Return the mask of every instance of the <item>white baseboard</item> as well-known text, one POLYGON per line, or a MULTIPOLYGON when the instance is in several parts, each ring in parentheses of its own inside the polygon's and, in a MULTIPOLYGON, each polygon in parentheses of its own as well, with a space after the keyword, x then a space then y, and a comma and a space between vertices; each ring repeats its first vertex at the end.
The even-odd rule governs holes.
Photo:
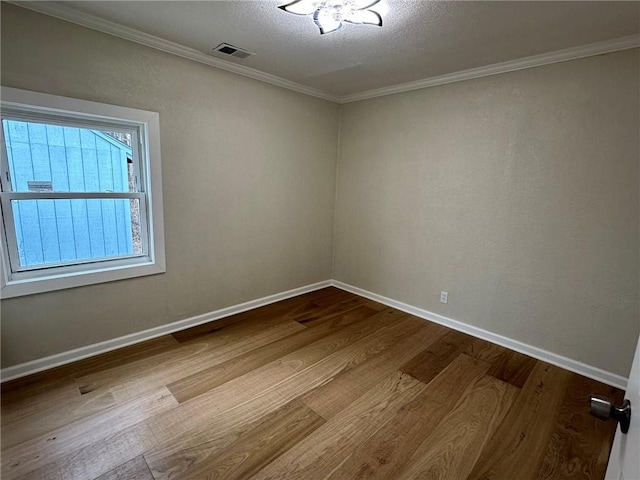
POLYGON ((331 281, 327 280, 243 303, 153 328, 79 348, 5 368, 0 371, 0 382, 8 381, 46 370, 93 356, 138 343, 226 317, 326 287, 331 286, 331 281))
POLYGON ((376 294, 333 279, 330 285, 386 305, 413 315, 490 342, 527 355, 584 376, 621 389, 626 390, 628 379, 624 377, 542 349, 531 345, 526 344, 456 320, 376 294))
POLYGON ((619 375, 568 358, 450 318, 382 296, 336 280, 327 280, 214 311, 150 329, 68 351, 6 368, 0 371, 0 382, 8 381, 121 348, 226 317, 326 287, 333 286, 447 327, 519 352, 609 385, 625 390, 628 379, 619 375))

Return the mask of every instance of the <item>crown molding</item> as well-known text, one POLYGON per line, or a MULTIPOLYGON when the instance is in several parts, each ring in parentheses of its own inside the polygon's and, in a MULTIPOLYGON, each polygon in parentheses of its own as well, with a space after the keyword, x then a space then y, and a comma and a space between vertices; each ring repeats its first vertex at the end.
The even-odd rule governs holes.
POLYGON ((562 62, 634 48, 640 47, 640 35, 632 35, 602 42, 594 43, 547 53, 461 71, 388 87, 381 88, 339 97, 339 103, 343 104, 363 100, 446 84, 509 72, 562 62))
POLYGON ((213 57, 194 49, 104 19, 68 7, 57 3, 44 1, 40 2, 6 1, 8 3, 73 23, 172 54, 217 68, 283 88, 337 103, 339 103, 339 97, 319 90, 244 66, 213 57))
POLYGON ((462 81, 562 62, 629 49, 640 47, 640 35, 634 35, 527 57, 428 78, 420 80, 343 96, 333 95, 314 88, 310 87, 247 67, 216 58, 194 49, 73 9, 53 1, 29 2, 25 1, 5 0, 9 3, 89 28, 204 64, 273 85, 340 104, 348 103, 462 81))

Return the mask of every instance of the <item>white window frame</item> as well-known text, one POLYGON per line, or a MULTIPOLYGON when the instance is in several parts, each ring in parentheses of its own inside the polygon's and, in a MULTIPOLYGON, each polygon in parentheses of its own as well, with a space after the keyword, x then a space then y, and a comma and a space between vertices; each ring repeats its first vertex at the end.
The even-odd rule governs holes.
MULTIPOLYGON (((4 137, 1 142, 2 158, 0 162, 3 188, 0 194, 0 203, 2 211, 0 251, 2 258, 2 273, 0 277, 0 298, 10 298, 166 272, 165 259, 159 124, 159 113, 17 89, 3 86, 0 90, 0 102, 2 113, 13 119, 35 120, 48 123, 98 129, 134 131, 134 141, 132 147, 136 151, 139 162, 137 176, 139 187, 137 193, 112 193, 108 192, 82 193, 81 198, 138 198, 140 202, 141 220, 144 224, 142 242, 143 254, 117 258, 93 260, 43 268, 12 268, 11 259, 18 253, 10 201, 23 198, 33 199, 33 193, 8 192, 9 170, 4 137)), ((79 194, 49 192, 38 194, 41 199, 80 198, 79 194)))

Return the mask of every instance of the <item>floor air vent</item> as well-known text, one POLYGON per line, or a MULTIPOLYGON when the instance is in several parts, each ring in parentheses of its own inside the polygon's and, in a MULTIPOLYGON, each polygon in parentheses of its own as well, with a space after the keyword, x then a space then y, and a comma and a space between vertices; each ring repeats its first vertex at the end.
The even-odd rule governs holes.
POLYGON ((254 53, 247 51, 229 44, 225 43, 221 43, 221 44, 214 48, 212 52, 239 58, 244 59, 250 56, 254 55, 254 53))

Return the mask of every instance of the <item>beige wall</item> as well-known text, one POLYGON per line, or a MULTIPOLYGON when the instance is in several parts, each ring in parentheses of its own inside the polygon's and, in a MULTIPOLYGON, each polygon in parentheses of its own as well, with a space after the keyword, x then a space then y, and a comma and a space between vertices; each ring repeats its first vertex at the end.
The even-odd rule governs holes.
POLYGON ((2 3, 2 85, 157 111, 161 117, 167 257, 167 274, 2 301, 2 367, 142 330, 317 281, 333 278, 625 376, 639 329, 639 83, 638 49, 344 105, 336 105, 247 79, 2 3), (341 124, 337 206, 334 202, 339 111, 341 124), (438 303, 440 289, 450 292, 448 305, 438 303))
POLYGON ((341 108, 341 132, 333 278, 417 306, 615 373, 627 376, 639 328, 639 93, 639 53, 637 49, 348 104, 341 108), (449 304, 439 304, 439 291, 449 291, 449 304))
POLYGON ((251 80, 3 3, 2 8, 2 85, 155 111, 160 113, 167 270, 165 274, 12 299, 2 301, 2 367, 7 366, 157 326, 195 315, 323 280, 331 277, 332 237, 337 149, 338 105, 251 80))

